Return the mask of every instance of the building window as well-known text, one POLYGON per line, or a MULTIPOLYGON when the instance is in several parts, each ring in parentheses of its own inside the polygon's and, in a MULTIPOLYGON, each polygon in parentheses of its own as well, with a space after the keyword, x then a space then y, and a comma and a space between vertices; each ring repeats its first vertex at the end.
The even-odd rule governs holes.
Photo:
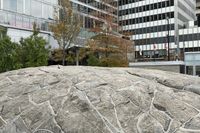
POLYGON ((15 20, 15 15, 11 14, 8 14, 7 18, 8 16, 8 24, 14 26, 16 25, 16 20, 15 22, 16 18, 15 20))
POLYGON ((24 13, 28 15, 32 14, 31 13, 31 1, 29 0, 25 0, 25 8, 23 9, 25 9, 24 13))
POLYGON ((43 12, 43 16, 42 17, 46 19, 51 19, 49 18, 53 19, 54 9, 52 5, 43 4, 43 10, 42 8, 43 12))
POLYGON ((24 17, 23 20, 23 27, 26 28, 30 28, 30 19, 28 17, 24 17))
POLYGON ((17 12, 19 13, 23 13, 23 0, 17 0, 17 12))
POLYGON ((22 26, 23 24, 23 20, 22 16, 18 15, 16 15, 16 26, 20 28, 24 27, 22 26))
POLYGON ((17 1, 15 0, 3 0, 3 9, 7 10, 16 11, 17 11, 17 1))
POLYGON ((31 14, 32 16, 41 18, 42 16, 42 3, 38 1, 33 0, 31 3, 31 14))

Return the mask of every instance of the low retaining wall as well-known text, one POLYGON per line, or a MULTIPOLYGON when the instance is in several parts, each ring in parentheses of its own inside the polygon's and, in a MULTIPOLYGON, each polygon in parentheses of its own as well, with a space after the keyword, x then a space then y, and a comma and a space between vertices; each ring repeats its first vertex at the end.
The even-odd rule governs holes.
POLYGON ((184 68, 185 70, 185 66, 184 62, 180 61, 170 61, 168 62, 141 62, 129 63, 129 67, 142 68, 151 69, 155 69, 160 70, 174 72, 179 73, 183 73, 185 72, 184 68))

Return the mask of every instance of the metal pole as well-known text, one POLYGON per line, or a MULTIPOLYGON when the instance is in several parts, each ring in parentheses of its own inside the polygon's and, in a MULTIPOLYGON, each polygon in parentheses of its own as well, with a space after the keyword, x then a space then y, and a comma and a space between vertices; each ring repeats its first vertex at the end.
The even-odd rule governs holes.
POLYGON ((79 66, 79 49, 80 48, 76 47, 76 66, 79 66))
POLYGON ((193 76, 196 76, 196 66, 194 64, 193 69, 193 76))
POLYGON ((169 49, 170 45, 170 41, 169 38, 170 40, 169 36, 170 38, 169 33, 170 35, 169 30, 170 30, 169 27, 169 17, 167 17, 167 21, 168 27, 167 25, 168 29, 168 33, 167 37, 168 41, 168 61, 170 61, 170 47, 169 49))

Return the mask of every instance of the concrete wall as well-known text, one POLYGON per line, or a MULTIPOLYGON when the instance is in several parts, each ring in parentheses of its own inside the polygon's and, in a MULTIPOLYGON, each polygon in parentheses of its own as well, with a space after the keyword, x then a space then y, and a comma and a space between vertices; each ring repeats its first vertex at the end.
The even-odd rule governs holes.
POLYGON ((173 72, 179 73, 183 73, 185 72, 184 68, 185 68, 184 62, 180 61, 166 61, 161 62, 141 62, 131 63, 130 62, 129 67, 139 68, 154 69, 173 72))
POLYGON ((135 68, 139 68, 152 69, 160 70, 173 72, 178 73, 180 73, 181 69, 180 65, 176 65, 174 66, 135 66, 135 68))

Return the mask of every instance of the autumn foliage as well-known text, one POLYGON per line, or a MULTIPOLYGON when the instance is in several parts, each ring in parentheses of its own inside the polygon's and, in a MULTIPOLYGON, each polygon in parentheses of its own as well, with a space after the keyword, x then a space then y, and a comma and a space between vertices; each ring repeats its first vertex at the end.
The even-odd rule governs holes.
POLYGON ((119 27, 117 20, 116 14, 117 8, 116 1, 110 0, 100 0, 106 5, 110 4, 109 5, 112 7, 104 9, 106 10, 107 14, 103 13, 100 13, 95 11, 90 13, 90 15, 94 16, 99 19, 99 23, 98 21, 96 22, 94 27, 89 30, 96 33, 99 34, 91 38, 88 42, 87 46, 90 50, 90 54, 89 56, 88 63, 89 65, 93 65, 111 67, 124 67, 128 66, 128 59, 127 54, 133 51, 133 43, 129 39, 130 34, 122 35, 118 33, 117 34, 119 27), (121 37, 125 37, 124 39, 121 37))
POLYGON ((90 57, 94 58, 95 57, 97 58, 99 62, 95 65, 99 66, 116 67, 124 67, 128 66, 128 59, 127 54, 131 52, 132 52, 133 48, 132 42, 128 40, 123 39, 120 37, 112 35, 100 34, 96 36, 95 36, 89 40, 88 44, 86 45, 88 46, 90 50, 90 57), (91 56, 92 53, 93 56, 91 56))
POLYGON ((66 55, 67 54, 66 51, 74 42, 76 39, 80 31, 81 25, 80 21, 79 16, 78 14, 74 12, 72 8, 69 0, 59 0, 60 8, 57 13, 56 11, 55 14, 55 18, 56 22, 55 23, 51 25, 51 27, 53 34, 54 37, 57 41, 60 47, 61 50, 62 48, 62 64, 65 65, 66 55))

